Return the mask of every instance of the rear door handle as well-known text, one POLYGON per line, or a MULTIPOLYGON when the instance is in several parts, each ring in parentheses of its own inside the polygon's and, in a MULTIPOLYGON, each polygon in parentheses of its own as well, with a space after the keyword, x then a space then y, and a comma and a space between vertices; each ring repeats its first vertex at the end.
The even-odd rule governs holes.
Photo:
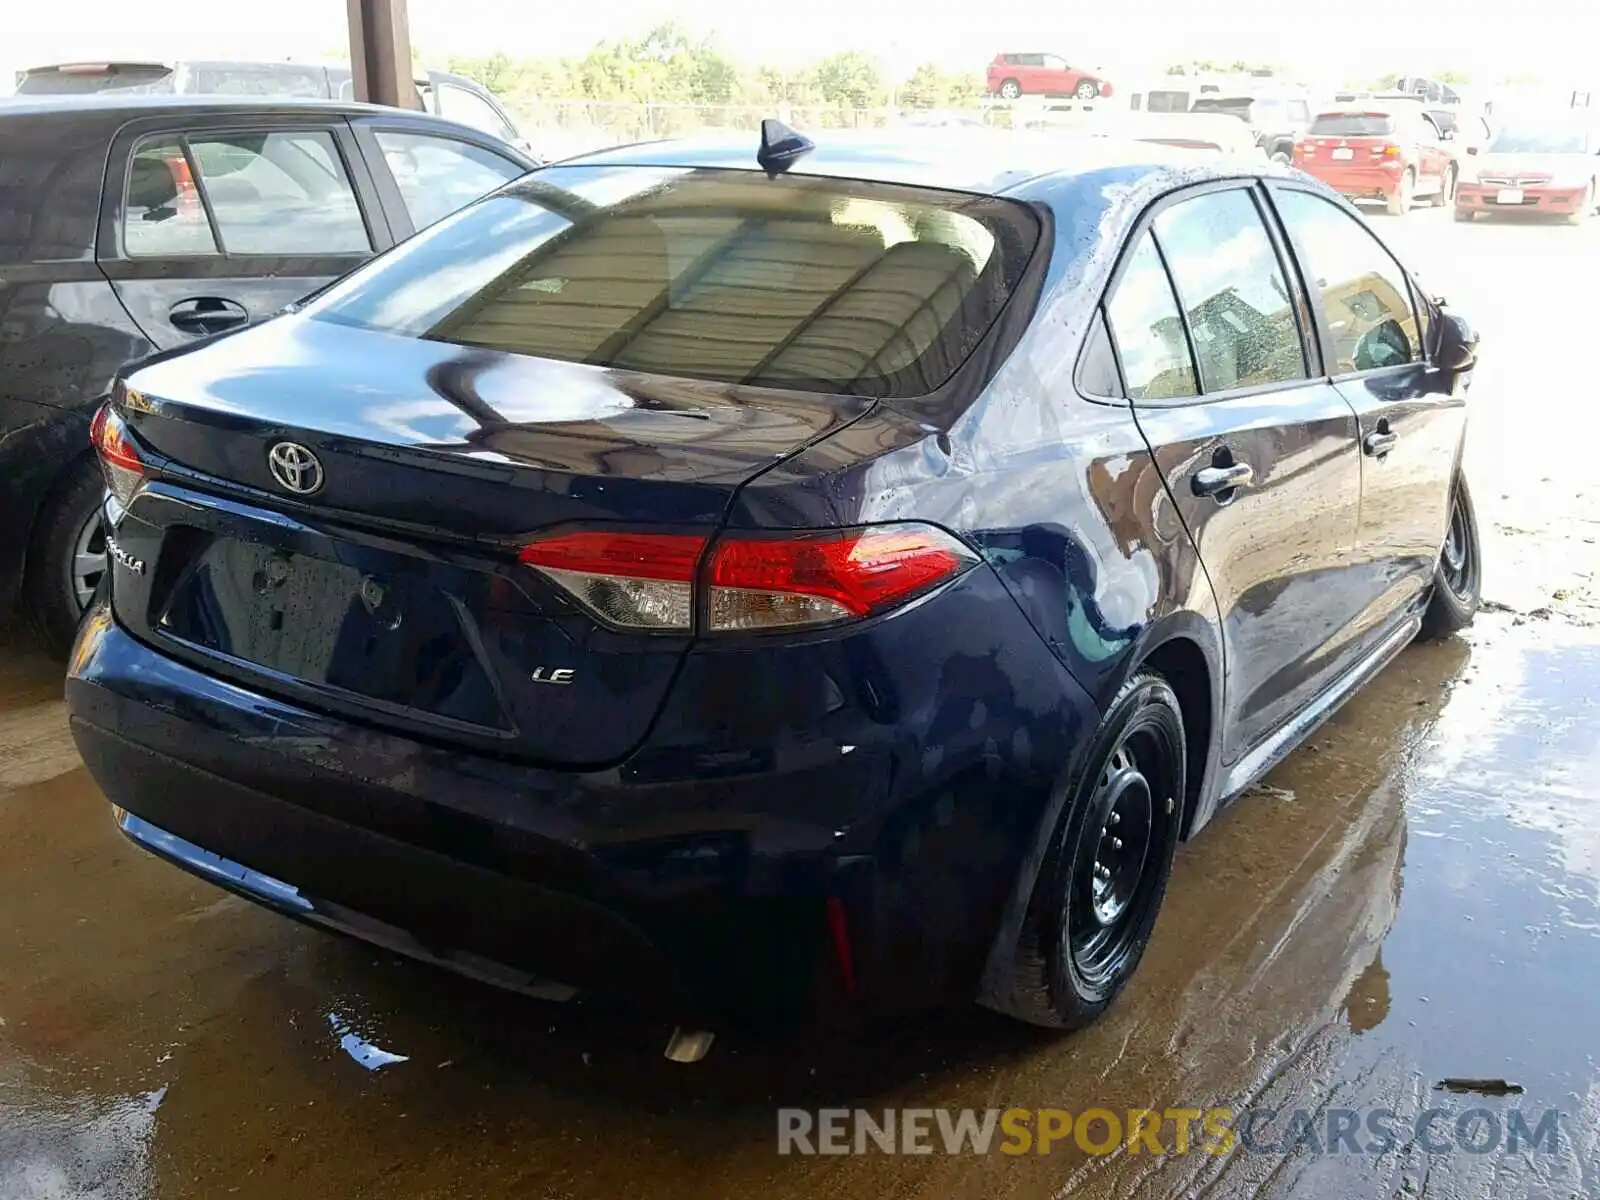
POLYGON ((187 333, 198 335, 212 334, 246 324, 250 317, 243 305, 223 297, 193 297, 178 301, 169 311, 169 321, 176 328, 187 333))
POLYGON ((1398 434, 1385 430, 1379 430, 1367 435, 1363 441, 1363 447, 1364 453, 1370 456, 1381 458, 1391 450, 1398 440, 1398 434))
POLYGON ((1215 496, 1237 488, 1250 486, 1253 482, 1253 469, 1247 463, 1237 463, 1229 466, 1210 466, 1201 469, 1194 474, 1191 481, 1192 490, 1198 496, 1215 496))

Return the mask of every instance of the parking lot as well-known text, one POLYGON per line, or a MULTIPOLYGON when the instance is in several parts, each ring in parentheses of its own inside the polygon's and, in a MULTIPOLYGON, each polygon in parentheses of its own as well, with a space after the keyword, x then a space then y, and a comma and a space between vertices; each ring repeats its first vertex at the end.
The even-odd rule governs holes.
POLYGON ((1600 1188, 1600 953, 1600 487, 1592 470, 1600 417, 1591 386, 1600 228, 1452 221, 1443 209, 1372 221, 1483 334, 1468 461, 1484 537, 1486 607, 1469 637, 1409 649, 1299 751, 1180 853, 1165 909, 1135 983, 1107 1018, 1076 1036, 1048 1036, 975 1011, 781 1044, 724 1041, 694 1068, 662 1061, 660 1028, 619 1014, 542 1006, 298 927, 157 862, 123 842, 71 745, 60 700, 60 669, 10 636, 0 658, 0 1197, 205 1195, 655 1197, 890 1195, 909 1197, 1112 1195, 1595 1195, 1600 1188), (777 1108, 1156 1108, 1395 1111, 1561 1110, 1560 1137, 1530 1152, 1401 1149, 1378 1157, 1304 1145, 1287 1152, 1086 1154, 1069 1139, 1046 1154, 778 1156, 775 1112, 777 1108))

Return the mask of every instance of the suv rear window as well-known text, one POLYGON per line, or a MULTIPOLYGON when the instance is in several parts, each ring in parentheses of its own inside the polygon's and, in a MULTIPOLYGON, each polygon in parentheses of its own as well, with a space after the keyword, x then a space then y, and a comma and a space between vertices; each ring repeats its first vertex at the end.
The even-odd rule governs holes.
POLYGON ((1206 113, 1227 115, 1246 121, 1251 120, 1253 100, 1246 98, 1225 98, 1203 97, 1195 101, 1191 111, 1197 113, 1206 113))
POLYGON ((170 94, 175 90, 173 72, 163 65, 115 64, 85 64, 80 66, 50 67, 26 71, 15 88, 18 95, 87 95, 107 93, 155 93, 170 94))
POLYGON ((437 341, 663 375, 866 396, 922 396, 947 382, 990 329, 1015 291, 1041 233, 1033 210, 1003 199, 918 188, 746 171, 637 166, 568 166, 537 171, 434 227, 353 276, 307 309, 314 318, 437 341))
POLYGON ((1376 112, 1340 112, 1319 114, 1313 121, 1308 132, 1313 135, 1346 137, 1389 136, 1394 132, 1394 120, 1389 114, 1376 112))

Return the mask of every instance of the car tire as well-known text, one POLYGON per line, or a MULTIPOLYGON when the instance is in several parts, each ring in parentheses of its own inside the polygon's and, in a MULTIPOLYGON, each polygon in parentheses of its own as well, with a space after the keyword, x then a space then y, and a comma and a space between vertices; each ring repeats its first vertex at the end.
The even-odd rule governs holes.
POLYGON ((1386 209, 1391 216, 1405 216, 1410 210, 1415 187, 1415 178, 1412 170, 1406 169, 1394 191, 1386 199, 1386 209))
POLYGON ((1470 222, 1474 220, 1477 214, 1474 210, 1456 207, 1453 213, 1455 222, 1470 222))
POLYGON ((97 461, 89 455, 70 468, 43 508, 35 528, 29 552, 23 593, 30 620, 46 650, 58 659, 66 659, 88 600, 107 565, 103 533, 100 529, 100 510, 105 484, 97 461))
POLYGON ((1001 99, 1014 100, 1021 96, 1022 90, 1018 81, 1014 79, 1007 79, 1002 81, 998 93, 1001 99))
POLYGON ((1452 494, 1450 526, 1435 569, 1431 598, 1422 620, 1421 637, 1429 640, 1446 637, 1471 625, 1480 605, 1481 591, 1481 563, 1479 538, 1474 506, 1464 474, 1458 474, 1452 494))
POLYGON ((1586 223, 1594 212, 1596 204, 1596 190, 1595 185, 1592 180, 1576 210, 1566 217, 1569 224, 1580 225, 1586 223))
POLYGON ((1185 733, 1181 709, 1170 684, 1158 673, 1140 670, 1115 695, 1094 736, 1082 772, 1063 808, 1035 883, 1019 946, 1008 1012, 1032 1024, 1074 1030, 1092 1022, 1108 1008, 1135 971, 1151 935, 1165 893, 1182 824, 1186 780, 1185 733))
POLYGON ((1453 198, 1456 184, 1456 169, 1452 166, 1447 168, 1442 178, 1439 192, 1432 199, 1430 204, 1434 207, 1443 207, 1450 203, 1453 198))
POLYGON ((1081 79, 1074 89, 1074 97, 1081 101, 1094 99, 1099 96, 1100 89, 1098 83, 1089 79, 1081 79))

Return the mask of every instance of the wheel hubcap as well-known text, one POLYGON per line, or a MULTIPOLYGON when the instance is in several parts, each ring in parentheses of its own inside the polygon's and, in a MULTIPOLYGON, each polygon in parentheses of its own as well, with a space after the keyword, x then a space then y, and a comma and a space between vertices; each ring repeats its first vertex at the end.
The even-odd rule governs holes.
POLYGON ((1104 817, 1092 855, 1091 872, 1091 908, 1095 921, 1103 928, 1114 926, 1133 898, 1149 847, 1152 810, 1150 786, 1124 750, 1119 750, 1102 779, 1101 790, 1105 798, 1104 817))
POLYGON ((70 591, 79 610, 85 609, 90 602, 101 579, 107 568, 107 555, 104 531, 99 511, 89 517, 76 536, 68 566, 70 591))
POLYGON ((1087 805, 1080 832, 1062 937, 1077 973, 1092 985, 1114 979, 1137 944, 1160 883, 1168 843, 1173 835, 1174 804, 1166 740, 1158 730, 1147 726, 1132 728, 1106 762, 1087 805))

